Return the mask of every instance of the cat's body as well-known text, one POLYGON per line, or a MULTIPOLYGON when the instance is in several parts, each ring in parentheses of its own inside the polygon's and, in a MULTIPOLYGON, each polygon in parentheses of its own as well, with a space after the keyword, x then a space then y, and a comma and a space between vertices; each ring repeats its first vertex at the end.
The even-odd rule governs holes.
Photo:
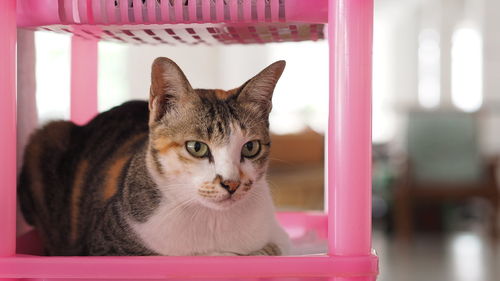
POLYGON ((193 90, 178 67, 168 59, 158 59, 153 66, 151 95, 148 109, 148 102, 129 102, 101 114, 84 126, 77 126, 70 122, 52 122, 35 133, 27 146, 18 190, 22 210, 28 222, 36 226, 50 255, 220 255, 285 254, 288 247, 288 237, 276 221, 273 204, 265 178, 269 150, 268 115, 270 108, 262 101, 246 94, 251 90, 267 91, 270 107, 270 96, 285 64, 265 74, 266 70, 239 88, 228 92, 219 90, 193 90))

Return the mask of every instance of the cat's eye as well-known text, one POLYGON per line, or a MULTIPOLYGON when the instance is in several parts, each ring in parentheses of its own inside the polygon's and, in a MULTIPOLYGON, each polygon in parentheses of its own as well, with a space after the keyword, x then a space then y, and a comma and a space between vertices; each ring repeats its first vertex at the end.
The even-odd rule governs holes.
POLYGON ((209 153, 209 150, 208 145, 202 142, 196 141, 190 141, 186 142, 186 149, 191 155, 195 157, 200 158, 208 157, 209 153))
POLYGON ((242 152, 241 151, 243 157, 250 158, 254 157, 260 152, 261 148, 261 144, 259 140, 254 140, 248 142, 243 145, 242 152))

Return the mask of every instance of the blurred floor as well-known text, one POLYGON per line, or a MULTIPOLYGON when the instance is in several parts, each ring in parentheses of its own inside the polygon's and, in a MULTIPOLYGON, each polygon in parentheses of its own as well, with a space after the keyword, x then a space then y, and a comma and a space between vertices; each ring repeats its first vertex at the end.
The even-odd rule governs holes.
POLYGON ((380 258, 380 275, 377 281, 421 281, 426 280, 431 281, 491 281, 500 280, 500 241, 493 242, 489 236, 480 232, 455 232, 448 234, 421 234, 415 235, 413 242, 409 244, 395 242, 384 233, 376 230, 373 235, 373 246, 380 258))

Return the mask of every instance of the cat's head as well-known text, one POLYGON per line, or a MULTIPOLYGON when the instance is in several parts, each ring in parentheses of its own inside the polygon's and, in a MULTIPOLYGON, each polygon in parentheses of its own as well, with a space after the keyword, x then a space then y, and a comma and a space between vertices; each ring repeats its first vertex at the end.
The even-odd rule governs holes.
POLYGON ((274 88, 285 67, 285 61, 275 62, 239 87, 228 91, 220 90, 193 89, 180 68, 172 61, 166 58, 157 58, 152 65, 152 80, 149 103, 150 114, 149 121, 150 130, 148 162, 148 167, 159 186, 170 197, 181 202, 201 204, 214 209, 226 209, 249 198, 257 199, 265 185, 262 185, 267 167, 271 141, 269 134, 269 115, 272 106, 271 99, 274 88))

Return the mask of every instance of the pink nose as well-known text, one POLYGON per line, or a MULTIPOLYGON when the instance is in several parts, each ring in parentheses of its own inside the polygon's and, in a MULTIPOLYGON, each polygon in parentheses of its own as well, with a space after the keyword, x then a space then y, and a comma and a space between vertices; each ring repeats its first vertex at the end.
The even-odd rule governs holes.
POLYGON ((221 181, 220 184, 223 188, 227 190, 231 195, 237 190, 240 185, 240 181, 224 180, 226 181, 221 181))

